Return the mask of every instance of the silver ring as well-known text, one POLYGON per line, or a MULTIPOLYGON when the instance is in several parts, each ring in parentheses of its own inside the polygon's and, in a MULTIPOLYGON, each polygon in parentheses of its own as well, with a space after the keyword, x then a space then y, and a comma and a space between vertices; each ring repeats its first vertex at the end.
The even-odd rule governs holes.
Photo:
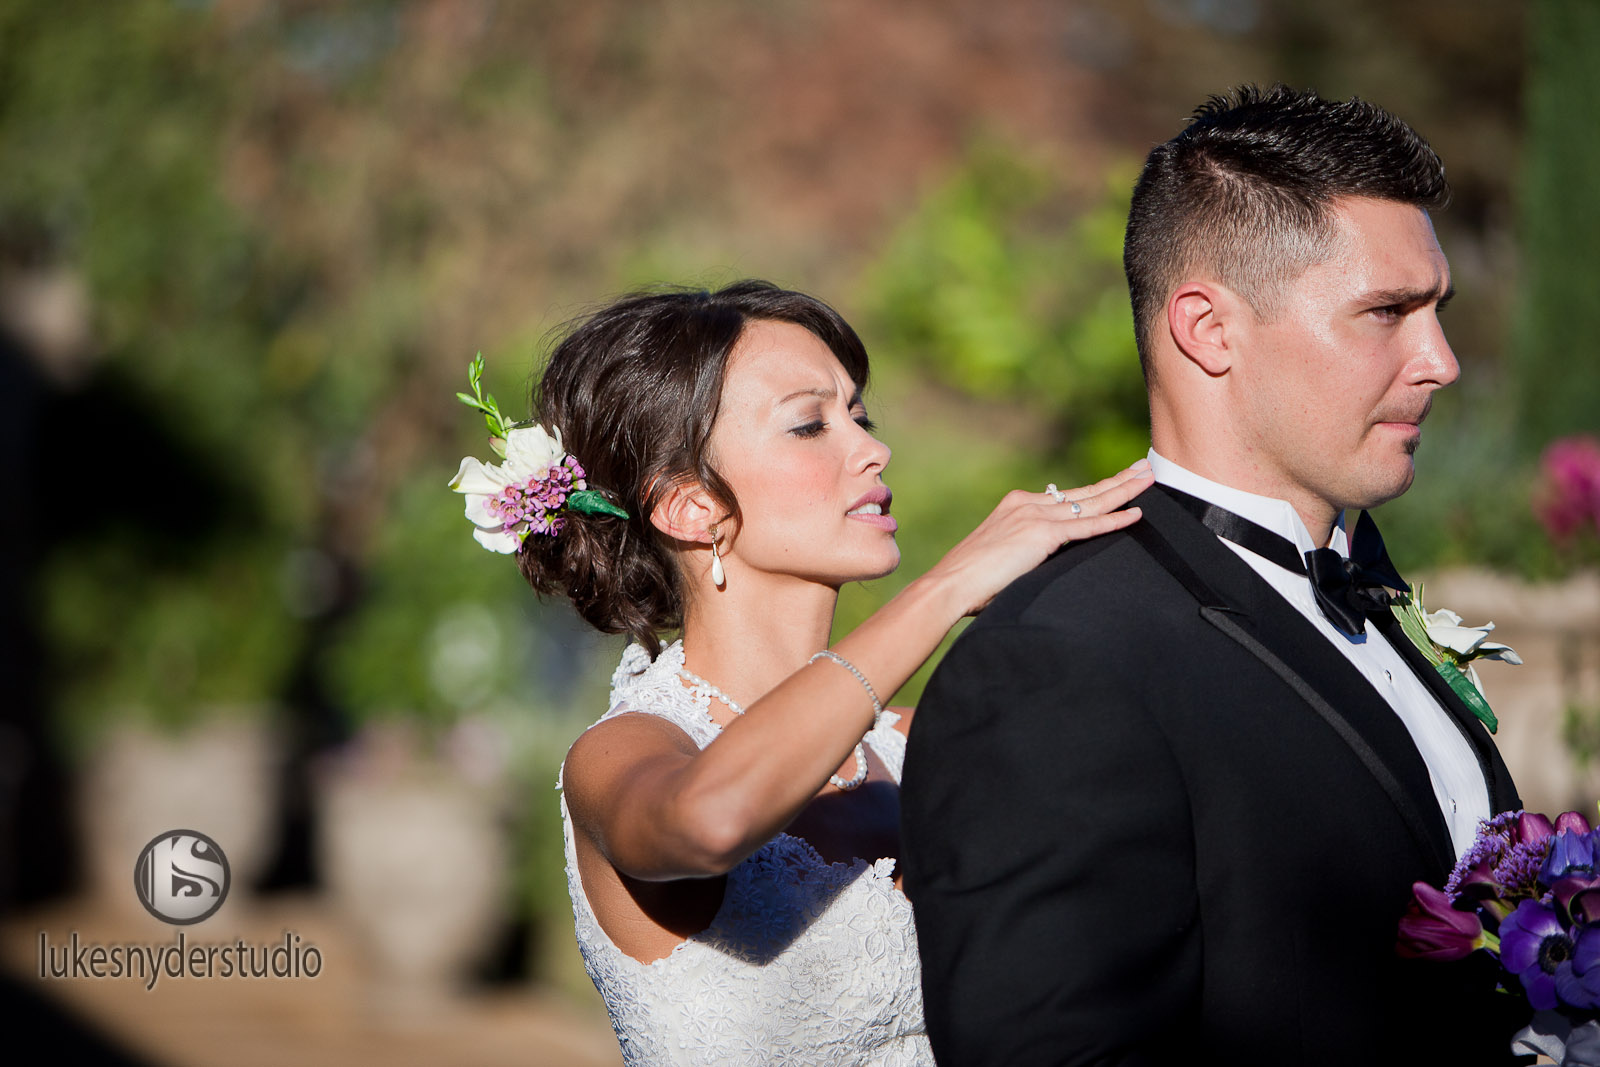
POLYGON ((1063 492, 1056 487, 1055 483, 1049 483, 1046 487, 1045 492, 1051 496, 1057 503, 1067 502, 1063 492))
POLYGON ((1075 518, 1081 516, 1083 509, 1080 503, 1076 501, 1071 501, 1070 504, 1073 515, 1075 518))

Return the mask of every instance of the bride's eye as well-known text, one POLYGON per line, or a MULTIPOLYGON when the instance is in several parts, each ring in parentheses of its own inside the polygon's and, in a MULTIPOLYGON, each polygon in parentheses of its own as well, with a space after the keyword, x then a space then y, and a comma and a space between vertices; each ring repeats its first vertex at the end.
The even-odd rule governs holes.
POLYGON ((827 426, 826 422, 818 420, 790 429, 792 434, 803 439, 815 438, 824 432, 827 426))
POLYGON ((864 413, 855 416, 854 421, 863 429, 869 433, 874 433, 878 428, 876 423, 864 413))

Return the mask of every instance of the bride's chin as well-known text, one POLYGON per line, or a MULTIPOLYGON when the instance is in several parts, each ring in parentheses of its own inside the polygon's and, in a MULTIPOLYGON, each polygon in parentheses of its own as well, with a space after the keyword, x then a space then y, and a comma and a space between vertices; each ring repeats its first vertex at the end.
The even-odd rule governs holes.
POLYGON ((897 570, 901 560, 897 545, 891 559, 887 559, 882 563, 862 573, 853 576, 845 580, 850 582, 869 581, 885 577, 897 570))

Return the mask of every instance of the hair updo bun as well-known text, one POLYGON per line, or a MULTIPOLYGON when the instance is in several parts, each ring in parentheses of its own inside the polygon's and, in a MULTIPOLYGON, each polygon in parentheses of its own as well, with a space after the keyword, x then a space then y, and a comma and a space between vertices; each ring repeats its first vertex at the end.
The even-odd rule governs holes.
POLYGON ((859 388, 865 388, 868 372, 867 354, 853 329, 829 306, 812 296, 748 279, 715 291, 680 289, 642 292, 623 297, 580 321, 555 348, 534 393, 534 420, 561 434, 563 445, 583 465, 589 487, 603 491, 631 515, 628 519, 568 510, 559 536, 528 536, 517 555, 519 569, 537 593, 567 595, 583 619, 604 633, 625 633, 655 657, 661 649, 659 634, 682 626, 682 580, 668 536, 655 529, 649 518, 673 486, 690 482, 703 486, 737 519, 738 501, 708 459, 709 439, 718 413, 728 358, 751 321, 789 322, 809 330, 827 345, 859 388))

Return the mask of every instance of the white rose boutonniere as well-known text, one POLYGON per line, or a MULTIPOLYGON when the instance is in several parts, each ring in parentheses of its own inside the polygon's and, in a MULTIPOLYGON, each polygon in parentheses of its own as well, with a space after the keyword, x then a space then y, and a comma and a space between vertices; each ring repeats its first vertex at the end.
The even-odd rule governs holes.
POLYGON ((1448 610, 1426 611, 1422 601, 1423 584, 1418 583, 1411 585, 1409 593, 1394 596, 1391 609, 1407 636, 1436 669, 1452 689, 1485 724, 1492 734, 1497 730, 1498 722, 1484 696, 1481 683, 1470 662, 1477 659, 1494 659, 1519 665, 1523 662, 1515 651, 1505 644, 1488 640, 1488 635, 1495 628, 1492 622, 1479 626, 1465 626, 1460 615, 1448 610))

